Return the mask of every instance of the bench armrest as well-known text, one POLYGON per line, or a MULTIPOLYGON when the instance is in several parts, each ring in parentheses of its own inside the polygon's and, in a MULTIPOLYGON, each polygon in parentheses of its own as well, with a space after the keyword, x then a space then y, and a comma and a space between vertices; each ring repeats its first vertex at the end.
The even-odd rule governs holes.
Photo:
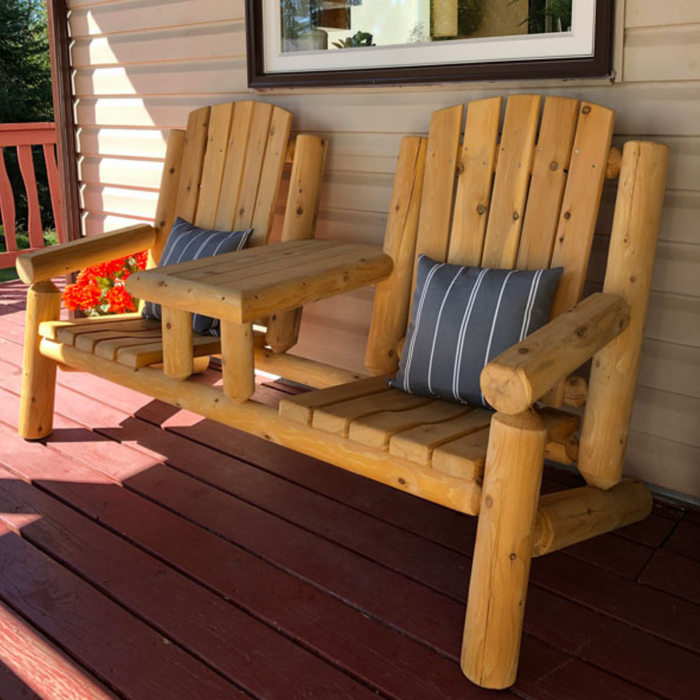
POLYGON ((21 255, 16 259, 16 267, 21 280, 28 284, 50 279, 57 276, 64 275, 82 268, 148 249, 154 244, 156 233, 152 225, 143 223, 104 234, 87 237, 21 255))
POLYGON ((630 308, 622 298, 611 294, 598 293, 592 295, 500 355, 487 365, 482 372, 480 383, 485 398, 496 410, 509 414, 516 414, 526 410, 550 389, 587 361, 598 351, 620 334, 627 326, 630 320, 630 308))

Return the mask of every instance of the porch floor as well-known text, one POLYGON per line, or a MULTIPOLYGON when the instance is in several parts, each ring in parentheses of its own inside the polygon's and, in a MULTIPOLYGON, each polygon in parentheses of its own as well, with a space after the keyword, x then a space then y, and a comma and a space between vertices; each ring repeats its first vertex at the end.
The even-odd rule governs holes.
MULTIPOLYGON (((533 561, 518 682, 509 692, 490 692, 470 684, 460 673, 458 661, 476 519, 466 517, 214 423, 88 375, 60 372, 54 435, 44 443, 26 443, 16 436, 23 334, 24 286, 11 283, 0 286, 0 700, 124 698, 137 700, 348 699, 436 700, 511 697, 538 699, 695 700, 700 686, 700 513, 658 502, 647 521, 533 561)), ((579 485, 576 476, 548 467, 543 488, 553 490, 579 485)), ((261 382, 255 398, 273 404, 293 389, 276 382, 261 382)))

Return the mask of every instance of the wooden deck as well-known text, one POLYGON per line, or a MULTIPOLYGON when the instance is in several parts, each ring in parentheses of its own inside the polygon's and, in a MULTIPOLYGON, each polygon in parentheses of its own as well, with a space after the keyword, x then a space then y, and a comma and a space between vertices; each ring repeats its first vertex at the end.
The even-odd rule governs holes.
MULTIPOLYGON (((19 396, 24 288, 17 282, 0 287, 0 700, 33 699, 236 700, 352 699, 435 700, 512 697, 542 700, 599 700, 696 699, 700 684, 700 514, 658 502, 647 521, 534 561, 528 600, 519 679, 512 691, 494 692, 478 689, 460 674, 458 659, 476 521, 86 375, 60 372, 55 433, 45 444, 22 442, 15 433, 19 396)), ((259 384, 256 398, 274 404, 291 389, 275 382, 259 384)), ((562 489, 577 481, 569 473, 547 469, 545 489, 562 489)))

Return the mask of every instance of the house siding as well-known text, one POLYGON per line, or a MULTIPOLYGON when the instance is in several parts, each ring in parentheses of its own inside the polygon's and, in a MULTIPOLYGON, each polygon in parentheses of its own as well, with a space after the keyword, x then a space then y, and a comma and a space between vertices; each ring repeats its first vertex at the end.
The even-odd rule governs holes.
MULTIPOLYGON (((254 94, 255 98, 274 102, 294 112, 294 130, 325 134, 331 143, 317 235, 382 244, 400 136, 406 133, 426 133, 430 111, 480 97, 529 91, 583 98, 617 109, 616 143, 644 137, 668 143, 673 149, 629 448, 626 472, 670 489, 700 497, 700 236, 700 1, 628 0, 619 13, 624 19, 624 43, 617 49, 618 79, 614 86, 601 81, 450 85, 408 88, 287 90, 254 94)), ((185 125, 188 112, 204 105, 247 97, 244 8, 242 0, 70 0, 70 27, 84 230, 88 235, 153 218, 168 129, 185 125)), ((297 353, 361 370, 372 303, 372 290, 362 290, 307 307, 297 353)), ((603 275, 615 188, 607 184, 587 283, 590 290, 599 288, 603 275)))

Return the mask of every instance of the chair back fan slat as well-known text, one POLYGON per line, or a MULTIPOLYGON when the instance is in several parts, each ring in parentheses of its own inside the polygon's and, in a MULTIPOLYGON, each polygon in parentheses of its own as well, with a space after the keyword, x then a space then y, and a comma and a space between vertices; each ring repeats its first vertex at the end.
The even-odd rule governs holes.
POLYGON ((392 276, 377 285, 365 359, 365 365, 371 373, 377 375, 396 371, 398 367, 398 346, 405 334, 408 320, 414 271, 418 225, 422 197, 428 142, 425 138, 406 136, 401 143, 384 244, 384 252, 391 256, 394 264, 392 276))
POLYGON ((557 97, 548 97, 545 102, 540 130, 533 163, 532 175, 516 264, 516 268, 528 270, 548 268, 550 264, 569 167, 572 147, 578 118, 579 100, 557 97))
POLYGON ((516 95, 508 98, 498 157, 481 267, 513 268, 515 264, 531 172, 540 111, 541 97, 537 95, 516 95))
POLYGON ((211 107, 206 106, 195 111, 189 115, 185 141, 177 199, 176 215, 188 221, 193 222, 195 218, 208 135, 208 130, 211 107))
POLYGON ((266 243, 272 224, 290 135, 292 119, 292 113, 275 106, 270 122, 266 149, 259 182, 259 186, 253 215, 252 224, 254 231, 250 245, 260 245, 266 243))
POLYGON ((242 178, 233 226, 236 230, 251 227, 266 148, 273 108, 269 103, 256 103, 254 109, 253 120, 250 130, 242 178))
POLYGON ((579 300, 583 290, 605 177, 607 161, 613 134, 615 112, 601 106, 584 102, 581 106, 571 157, 567 182, 561 209, 551 263, 552 267, 563 266, 564 272, 554 299, 552 314, 553 318, 564 312, 579 300))
POLYGON ((185 146, 186 131, 173 129, 169 132, 167 142, 166 155, 162 173, 158 200, 155 217, 156 240, 149 252, 147 267, 151 269, 157 266, 174 221, 178 203, 179 184, 185 146))
POLYGON ((199 196, 194 224, 200 228, 213 229, 215 225, 218 205, 220 197, 222 180, 228 146, 234 107, 234 103, 224 103, 213 106, 211 110, 208 130, 206 151, 204 159, 199 196))
POLYGON ((500 97, 471 102, 468 108, 460 161, 457 171, 458 175, 452 227, 447 260, 453 264, 478 266, 481 261, 491 195, 503 101, 500 97))
POLYGON ((455 175, 458 163, 458 156, 464 109, 461 105, 434 112, 431 119, 425 168, 425 175, 418 228, 417 253, 442 261, 446 260, 449 241, 455 186, 455 175))
MULTIPOLYGON (((599 105, 583 102, 581 106, 572 152, 567 183, 562 204, 551 263, 551 267, 563 267, 564 271, 552 304, 551 317, 555 318, 579 301, 582 293, 589 261, 606 173, 607 161, 613 134, 615 112, 599 105)), ((557 407, 562 405, 565 385, 563 380, 543 398, 549 405, 557 407)))
POLYGON ((246 101, 235 104, 229 143, 221 186, 221 192, 226 194, 220 197, 215 224, 215 228, 219 230, 231 230, 234 223, 241 186, 250 132, 253 121, 255 102, 246 101))
MULTIPOLYGON (((532 269, 563 266, 564 272, 553 303, 552 317, 558 316, 579 301, 583 288, 601 197, 612 136, 615 113, 604 107, 567 98, 547 97, 543 103, 539 95, 515 95, 508 98, 499 143, 498 136, 502 107, 501 97, 468 103, 463 143, 459 146, 463 111, 462 105, 434 112, 430 126, 416 238, 393 235, 404 228, 406 210, 394 206, 420 179, 407 164, 416 160, 419 140, 403 140, 388 223, 385 249, 396 262, 391 278, 378 286, 366 358, 367 367, 374 373, 395 371, 397 364, 396 350, 406 332, 411 300, 404 279, 415 277, 415 259, 420 252, 440 261, 486 267, 532 269)), ((560 406, 564 385, 546 398, 548 403, 560 406)))

